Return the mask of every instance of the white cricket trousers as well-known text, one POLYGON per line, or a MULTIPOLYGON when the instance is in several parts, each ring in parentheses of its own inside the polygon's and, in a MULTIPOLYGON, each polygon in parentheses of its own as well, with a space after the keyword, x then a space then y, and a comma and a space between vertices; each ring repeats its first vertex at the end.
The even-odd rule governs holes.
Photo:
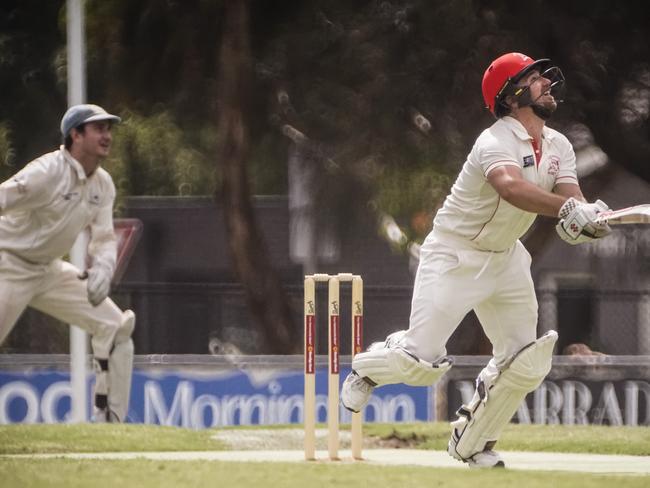
POLYGON ((24 261, 16 256, 5 251, 0 251, 0 343, 1 345, 26 307, 30 306, 68 324, 74 324, 86 330, 91 336, 92 349, 95 357, 101 359, 109 358, 115 335, 122 324, 122 311, 108 298, 95 308, 90 304, 87 297, 86 281, 78 279, 79 269, 67 262, 57 259, 46 265, 33 264, 24 261))
POLYGON ((501 252, 489 252, 473 249, 461 240, 433 230, 421 246, 420 261, 415 280, 409 327, 399 344, 424 360, 433 362, 446 355, 446 343, 465 315, 473 309, 493 347, 493 361, 499 365, 522 348, 536 339, 537 315, 538 307, 530 270, 531 257, 519 240, 508 250, 501 252))

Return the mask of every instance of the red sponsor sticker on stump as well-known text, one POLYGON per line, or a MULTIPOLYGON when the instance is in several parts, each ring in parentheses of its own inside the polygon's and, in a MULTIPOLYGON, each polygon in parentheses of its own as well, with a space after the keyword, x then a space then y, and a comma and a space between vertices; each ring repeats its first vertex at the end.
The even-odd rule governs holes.
POLYGON ((305 374, 315 374, 315 315, 305 315, 305 374))
POLYGON ((363 316, 357 315, 354 318, 354 341, 353 350, 354 354, 360 353, 362 351, 363 335, 363 316))
POLYGON ((339 374, 339 328, 340 328, 338 315, 331 316, 330 333, 330 372, 333 374, 339 374))

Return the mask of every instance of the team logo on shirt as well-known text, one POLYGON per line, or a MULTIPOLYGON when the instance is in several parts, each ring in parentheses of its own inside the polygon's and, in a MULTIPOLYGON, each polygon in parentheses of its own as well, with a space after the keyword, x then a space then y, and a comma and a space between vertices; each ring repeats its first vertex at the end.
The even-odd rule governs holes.
POLYGON ((527 155, 529 156, 524 156, 523 161, 523 167, 525 168, 531 166, 533 166, 535 163, 534 156, 532 155, 527 155))
POLYGON ((549 161, 548 172, 549 175, 556 176, 559 172, 559 158, 556 156, 551 156, 549 161))

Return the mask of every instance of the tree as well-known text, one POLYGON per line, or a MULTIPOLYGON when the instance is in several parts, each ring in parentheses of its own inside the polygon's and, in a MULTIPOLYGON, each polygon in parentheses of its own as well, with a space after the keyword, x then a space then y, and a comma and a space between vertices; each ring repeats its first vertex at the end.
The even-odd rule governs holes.
POLYGON ((301 348, 300 335, 294 325, 286 296, 274 271, 270 264, 269 257, 256 223, 252 205, 246 165, 249 151, 249 131, 246 117, 250 86, 249 8, 248 0, 231 0, 225 8, 223 37, 221 42, 219 88, 220 107, 217 130, 219 135, 218 156, 219 168, 223 174, 223 184, 217 197, 223 204, 229 244, 237 274, 244 288, 253 315, 257 319, 266 350, 272 353, 297 353, 301 348))

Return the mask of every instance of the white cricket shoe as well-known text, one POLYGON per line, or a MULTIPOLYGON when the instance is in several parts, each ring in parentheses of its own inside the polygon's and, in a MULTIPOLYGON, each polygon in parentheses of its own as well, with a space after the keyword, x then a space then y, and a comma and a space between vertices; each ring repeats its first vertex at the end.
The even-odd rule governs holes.
POLYGON ((470 468, 501 468, 505 467, 505 463, 499 454, 492 450, 488 449, 481 452, 475 454, 470 458, 465 461, 470 468))
POLYGON ((353 370, 346 378, 342 386, 341 395, 340 397, 342 405, 348 410, 355 413, 359 412, 368 402, 374 389, 374 386, 360 376, 353 370))
POLYGON ((487 444, 484 450, 477 453, 466 459, 461 457, 456 450, 456 444, 457 440, 455 430, 448 444, 448 453, 454 458, 465 463, 467 463, 470 468, 500 468, 505 467, 505 463, 498 453, 492 450, 496 442, 491 442, 487 444))
POLYGON ((376 342, 372 343, 366 350, 368 351, 372 351, 385 348, 397 347, 406 332, 405 330, 400 330, 389 334, 384 341, 376 342))

